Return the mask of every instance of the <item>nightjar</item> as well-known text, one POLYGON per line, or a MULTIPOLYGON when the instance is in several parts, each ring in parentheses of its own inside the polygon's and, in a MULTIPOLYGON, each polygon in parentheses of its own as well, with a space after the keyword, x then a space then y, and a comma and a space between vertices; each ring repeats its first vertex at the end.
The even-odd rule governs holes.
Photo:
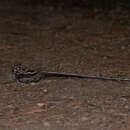
POLYGON ((28 83, 37 82, 41 80, 42 78, 41 72, 40 71, 32 70, 28 69, 26 66, 19 64, 15 64, 14 66, 13 64, 12 71, 13 75, 13 79, 17 81, 17 82, 24 83, 28 83))
POLYGON ((41 80, 41 79, 45 79, 46 77, 50 77, 54 76, 59 77, 72 77, 83 78, 96 79, 105 80, 120 81, 130 81, 130 79, 128 78, 118 78, 104 77, 92 76, 84 75, 69 73, 52 72, 45 72, 33 70, 27 69, 29 68, 25 66, 20 64, 15 64, 12 69, 13 77, 14 80, 20 83, 28 83, 37 82, 41 80))

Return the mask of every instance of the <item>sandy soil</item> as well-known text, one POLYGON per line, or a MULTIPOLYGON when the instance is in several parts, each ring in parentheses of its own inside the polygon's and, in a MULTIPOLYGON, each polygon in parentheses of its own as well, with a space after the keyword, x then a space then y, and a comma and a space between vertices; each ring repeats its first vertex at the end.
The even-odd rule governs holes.
POLYGON ((117 15, 105 17, 101 14, 93 16, 91 13, 84 9, 63 9, 50 7, 40 7, 42 6, 35 7, 9 6, 5 5, 0 7, 0 74, 0 130, 53 130, 100 130, 130 130, 130 82, 117 82, 87 79, 65 78, 56 78, 46 79, 36 84, 23 85, 16 83, 12 83, 4 84, 4 82, 9 82, 12 80, 11 67, 14 63, 21 63, 35 69, 39 69, 49 71, 67 72, 110 77, 130 77, 130 28, 129 24, 121 24, 119 21, 119 16, 117 15))

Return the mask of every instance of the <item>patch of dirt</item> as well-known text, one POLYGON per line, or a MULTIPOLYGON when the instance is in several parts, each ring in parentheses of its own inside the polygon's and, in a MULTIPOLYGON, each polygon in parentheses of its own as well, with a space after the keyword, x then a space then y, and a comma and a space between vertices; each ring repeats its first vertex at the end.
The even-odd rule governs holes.
POLYGON ((118 24, 118 21, 113 21, 113 19, 101 18, 94 18, 88 17, 87 10, 76 9, 72 10, 67 10, 57 9, 50 6, 48 7, 42 7, 40 6, 36 8, 30 6, 26 7, 12 6, 6 7, 2 6, 0 10, 0 74, 0 129, 5 130, 18 129, 31 130, 35 129, 40 130, 56 130, 60 129, 65 130, 113 130, 130 130, 130 89, 129 82, 119 82, 85 79, 66 78, 64 79, 58 78, 50 79, 46 79, 36 84, 31 84, 25 85, 14 83, 3 84, 4 82, 8 82, 12 79, 11 70, 11 66, 15 63, 23 63, 31 68, 49 71, 67 72, 92 75, 101 75, 107 77, 130 77, 130 47, 129 40, 130 27, 128 26, 118 24))

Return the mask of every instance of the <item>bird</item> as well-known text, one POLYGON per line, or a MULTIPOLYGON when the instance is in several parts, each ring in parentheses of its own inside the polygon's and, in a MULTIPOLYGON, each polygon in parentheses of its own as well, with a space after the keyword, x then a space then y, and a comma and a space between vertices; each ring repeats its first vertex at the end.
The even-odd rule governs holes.
POLYGON ((21 83, 25 83, 28 84, 26 83, 39 82, 40 81, 42 76, 41 75, 40 71, 32 70, 25 66, 20 64, 14 64, 12 69, 13 79, 17 81, 16 82, 21 83))
POLYGON ((39 81, 48 77, 71 77, 80 78, 95 79, 104 80, 119 81, 130 81, 130 79, 128 78, 117 78, 105 77, 91 76, 78 74, 70 73, 54 72, 50 72, 35 70, 30 69, 26 66, 21 64, 14 64, 12 68, 12 72, 13 78, 16 82, 21 83, 26 83, 24 84, 39 82, 39 81))

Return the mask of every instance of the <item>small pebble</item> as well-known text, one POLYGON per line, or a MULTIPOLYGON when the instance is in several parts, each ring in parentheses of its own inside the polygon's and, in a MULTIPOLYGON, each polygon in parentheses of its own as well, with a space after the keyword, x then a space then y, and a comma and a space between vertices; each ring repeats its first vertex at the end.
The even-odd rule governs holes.
POLYGON ((46 121, 42 123, 44 124, 45 127, 50 127, 50 123, 46 121))

